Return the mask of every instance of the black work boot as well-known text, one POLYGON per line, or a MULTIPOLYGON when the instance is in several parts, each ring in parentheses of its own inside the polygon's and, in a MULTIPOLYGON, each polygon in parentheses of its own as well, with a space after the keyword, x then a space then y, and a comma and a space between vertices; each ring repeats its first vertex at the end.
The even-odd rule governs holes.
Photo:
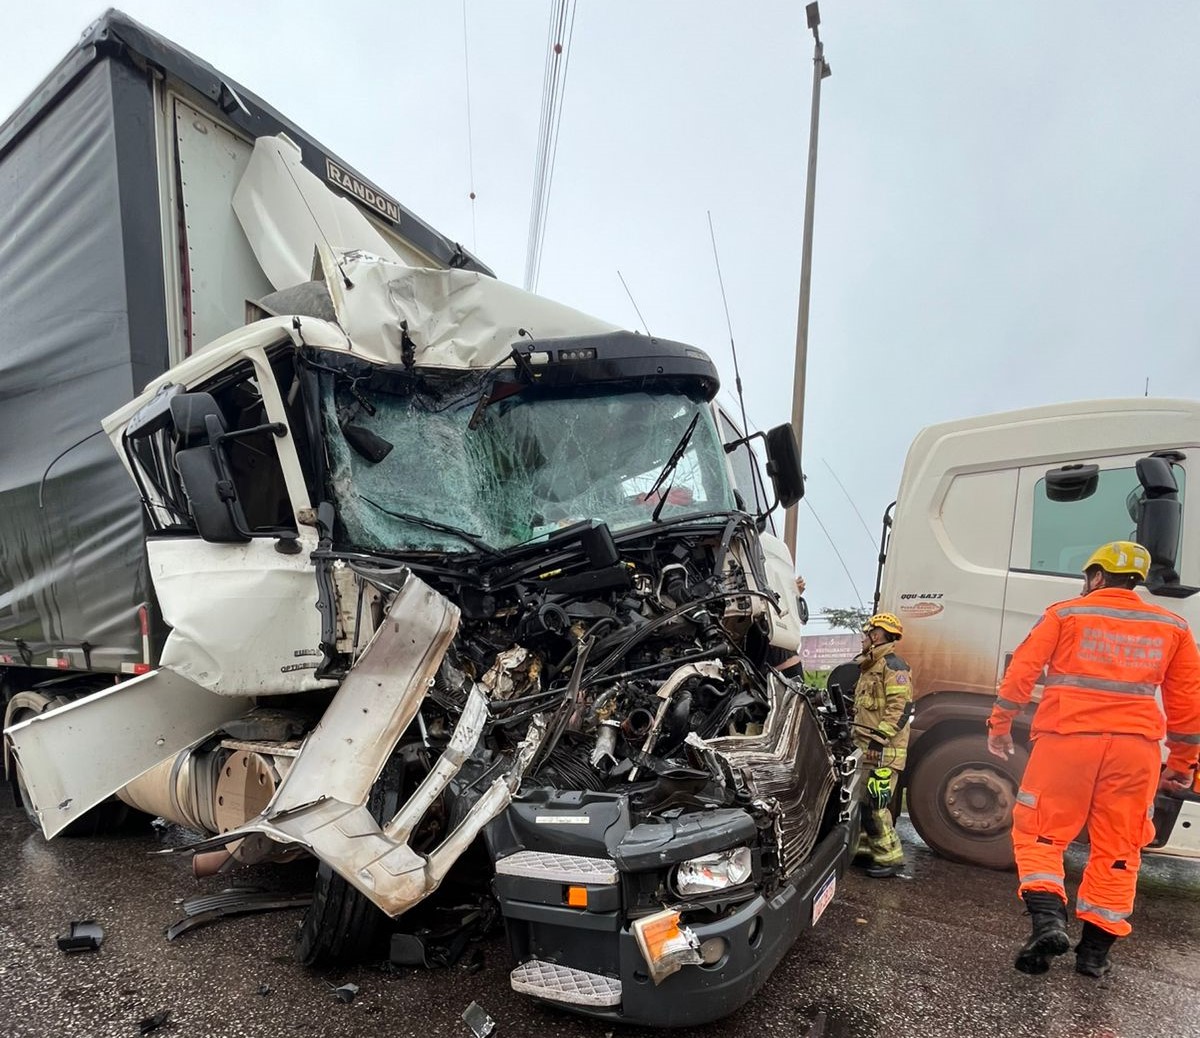
POLYGON ((1080 942, 1076 947, 1076 972, 1095 978, 1101 978, 1112 970, 1112 964, 1108 958, 1108 953, 1117 936, 1097 926, 1089 921, 1085 921, 1080 942))
POLYGON ((893 864, 873 864, 865 869, 866 875, 871 878, 891 878, 900 875, 904 866, 903 860, 901 862, 893 864))
POLYGON ((1048 971, 1052 958, 1065 953, 1070 946, 1066 929, 1067 919, 1066 904, 1057 894, 1043 891, 1026 891, 1022 896, 1032 919, 1032 934, 1020 950, 1014 962, 1015 969, 1028 974, 1040 974, 1048 971))

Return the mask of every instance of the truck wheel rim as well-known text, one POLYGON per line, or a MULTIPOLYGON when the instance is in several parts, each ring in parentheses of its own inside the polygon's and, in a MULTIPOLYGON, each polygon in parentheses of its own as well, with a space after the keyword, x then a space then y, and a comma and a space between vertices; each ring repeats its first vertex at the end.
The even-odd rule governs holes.
POLYGON ((1015 785, 1010 777, 988 767, 967 767, 953 774, 943 786, 942 809, 949 821, 963 831, 978 836, 995 836, 1007 832, 1011 826, 1011 814, 1015 799, 1015 785))

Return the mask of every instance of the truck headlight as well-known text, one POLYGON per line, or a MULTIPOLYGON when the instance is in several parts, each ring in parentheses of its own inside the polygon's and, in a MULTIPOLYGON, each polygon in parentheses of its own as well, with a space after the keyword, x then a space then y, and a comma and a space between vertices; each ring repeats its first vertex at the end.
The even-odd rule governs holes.
POLYGON ((684 896, 705 894, 740 885, 750 878, 752 871, 752 855, 749 848, 742 846, 705 855, 682 862, 676 869, 674 883, 677 893, 684 896))

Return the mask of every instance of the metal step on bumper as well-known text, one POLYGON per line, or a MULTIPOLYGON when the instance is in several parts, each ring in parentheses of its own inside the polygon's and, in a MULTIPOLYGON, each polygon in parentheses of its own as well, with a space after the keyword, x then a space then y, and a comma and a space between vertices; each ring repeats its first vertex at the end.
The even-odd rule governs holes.
POLYGON ((622 995, 621 980, 536 959, 532 959, 516 967, 509 976, 514 991, 545 1000, 580 1006, 597 1007, 619 1006, 622 995))
POLYGON ((615 886, 618 882, 618 871, 613 860, 549 852, 524 850, 495 861, 495 870, 498 875, 504 875, 545 880, 569 884, 598 886, 602 885, 615 886))

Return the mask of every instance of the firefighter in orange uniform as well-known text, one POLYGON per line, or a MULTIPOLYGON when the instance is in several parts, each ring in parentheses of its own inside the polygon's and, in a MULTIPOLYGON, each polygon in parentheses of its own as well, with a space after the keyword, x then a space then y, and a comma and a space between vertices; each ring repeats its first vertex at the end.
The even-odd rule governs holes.
POLYGON ((1174 613, 1141 598, 1133 589, 1147 578, 1150 562, 1148 549, 1127 540, 1101 545, 1086 562, 1083 596, 1050 606, 1013 655, 989 718, 988 750, 1003 759, 1015 752, 1010 728, 1046 668, 1043 697, 1032 720, 1033 748, 1014 807, 1012 836, 1019 877, 1019 891, 1032 917, 1032 933, 1016 957, 1015 968, 1026 973, 1045 973, 1052 958, 1069 950, 1063 858, 1065 848, 1087 825, 1091 849, 1076 899, 1076 915, 1084 924, 1076 952, 1076 971, 1097 978, 1111 970, 1108 953, 1116 938, 1129 935, 1141 849, 1154 838, 1153 803, 1157 789, 1181 791, 1190 785, 1200 749, 1200 655, 1188 623, 1174 613), (1165 735, 1169 756, 1162 770, 1160 744, 1165 735), (1166 721, 1154 695, 1161 685, 1166 721))

